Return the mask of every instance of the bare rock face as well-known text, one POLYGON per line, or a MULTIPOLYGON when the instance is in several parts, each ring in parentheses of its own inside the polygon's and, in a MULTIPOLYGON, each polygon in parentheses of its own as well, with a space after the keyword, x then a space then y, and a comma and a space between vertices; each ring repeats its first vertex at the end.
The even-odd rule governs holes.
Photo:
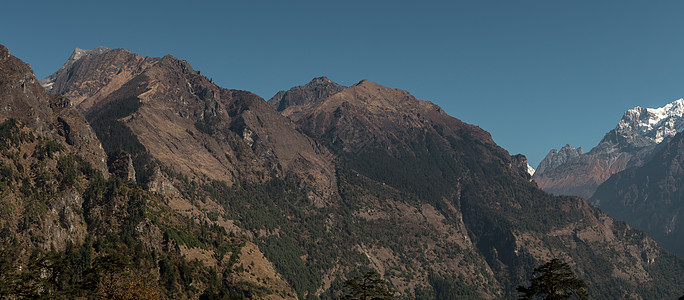
POLYGON ((559 150, 552 149, 542 161, 536 170, 537 172, 541 172, 543 173, 547 171, 558 167, 565 164, 570 160, 575 159, 584 153, 581 147, 576 149, 567 143, 566 145, 559 150))
POLYGON ((131 157, 128 153, 121 151, 110 154, 108 163, 109 169, 110 174, 117 177, 124 179, 131 180, 135 181, 136 177, 135 174, 135 170, 133 165, 133 161, 131 157))
POLYGON ((510 168, 514 170, 517 170, 518 174, 525 178, 530 179, 532 174, 535 170, 530 171, 530 167, 528 163, 527 159, 524 155, 520 154, 519 154, 511 156, 511 161, 510 168))
POLYGON ((156 59, 133 54, 124 49, 117 49, 111 50, 105 48, 95 52, 97 48, 89 51, 82 55, 77 55, 79 48, 58 71, 40 81, 50 94, 58 94, 68 97, 86 116, 96 102, 101 105, 104 98, 138 75, 156 61, 156 59))
POLYGON ((38 82, 30 66, 10 54, 4 46, 0 45, 0 109, 2 118, 15 118, 41 135, 53 139, 57 139, 90 162, 96 168, 106 174, 106 156, 99 141, 91 127, 80 112, 73 107, 69 99, 58 95, 48 95, 38 82))

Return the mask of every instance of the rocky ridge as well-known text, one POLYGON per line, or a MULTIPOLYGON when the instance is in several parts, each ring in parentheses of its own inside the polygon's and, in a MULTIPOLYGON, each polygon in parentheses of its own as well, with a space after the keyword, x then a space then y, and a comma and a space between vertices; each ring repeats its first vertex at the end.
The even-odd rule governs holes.
POLYGON ((153 168, 149 166, 147 154, 178 171, 233 183, 240 172, 248 172, 255 181, 274 170, 282 177, 292 172, 308 180, 318 188, 311 196, 334 193, 334 178, 330 155, 309 138, 302 134, 286 119, 272 109, 260 97, 248 92, 220 88, 192 68, 187 62, 168 56, 161 58, 143 57, 122 49, 114 49, 102 54, 83 57, 72 66, 73 77, 57 77, 52 92, 80 99, 79 107, 94 125, 97 131, 110 132, 114 127, 130 131, 131 137, 126 142, 115 136, 101 136, 108 152, 120 146, 133 155, 139 174, 150 173, 153 168))
POLYGON ((324 76, 313 78, 310 82, 303 86, 297 86, 285 91, 280 91, 267 101, 270 104, 285 115, 299 114, 298 109, 299 108, 309 103, 315 103, 344 89, 345 87, 338 84, 324 76))
POLYGON ((55 82, 58 78, 66 76, 71 70, 75 62, 85 56, 102 54, 112 49, 100 46, 89 50, 85 49, 76 48, 72 53, 65 63, 56 72, 41 80, 38 82, 49 92, 54 86, 55 82))

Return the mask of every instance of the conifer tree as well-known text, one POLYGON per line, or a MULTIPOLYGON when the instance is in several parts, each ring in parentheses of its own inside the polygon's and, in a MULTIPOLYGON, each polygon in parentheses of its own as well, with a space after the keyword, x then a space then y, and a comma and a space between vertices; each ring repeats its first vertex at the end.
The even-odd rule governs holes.
POLYGON ((386 300, 394 298, 393 294, 387 289, 386 282, 380 278, 380 275, 375 271, 369 271, 363 276, 359 276, 345 281, 344 285, 346 289, 346 294, 341 298, 347 300, 357 299, 362 300, 386 300))
POLYGON ((573 299, 588 299, 587 288, 586 284, 581 280, 576 277, 568 264, 563 262, 556 258, 534 269, 535 273, 539 273, 537 277, 533 278, 529 287, 522 286, 518 286, 517 291, 522 294, 520 300, 535 299, 546 299, 550 300, 573 299))

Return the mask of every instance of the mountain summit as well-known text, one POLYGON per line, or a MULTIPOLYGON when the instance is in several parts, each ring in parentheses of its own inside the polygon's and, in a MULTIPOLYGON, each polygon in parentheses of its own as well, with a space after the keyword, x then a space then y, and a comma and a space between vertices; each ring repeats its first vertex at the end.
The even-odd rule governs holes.
MULTIPOLYGON (((332 81, 324 76, 314 78, 310 82, 303 86, 297 86, 285 91, 281 91, 275 94, 268 102, 270 104, 279 111, 283 111, 288 108, 292 110, 296 107, 300 107, 309 103, 317 102, 330 96, 346 88, 332 81)), ((295 110, 284 114, 296 114, 295 110)))
POLYGON ((633 166, 639 166, 652 154, 660 143, 668 141, 678 132, 684 130, 684 99, 680 99, 659 108, 648 108, 636 107, 627 111, 614 129, 607 133, 598 145, 587 153, 582 153, 581 148, 577 150, 567 145, 559 151, 552 149, 546 157, 540 163, 533 177, 540 187, 546 191, 556 194, 576 195, 589 199, 599 185, 612 175, 633 166))
POLYGON ((77 61, 83 57, 91 55, 98 55, 106 52, 110 50, 109 48, 100 46, 89 50, 85 49, 75 48, 75 49, 65 63, 54 73, 44 79, 40 80, 40 84, 49 92, 53 87, 57 78, 63 77, 70 72, 73 66, 77 61))

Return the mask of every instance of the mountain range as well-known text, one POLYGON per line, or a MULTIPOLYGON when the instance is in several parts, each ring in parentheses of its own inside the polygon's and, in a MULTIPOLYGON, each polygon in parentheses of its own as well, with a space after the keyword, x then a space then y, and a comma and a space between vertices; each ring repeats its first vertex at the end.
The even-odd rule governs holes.
POLYGON ((682 242, 684 238, 681 232, 682 208, 684 197, 679 191, 684 175, 679 171, 681 167, 681 133, 684 129, 684 99, 679 99, 662 107, 653 109, 638 107, 627 111, 615 129, 607 134, 597 147, 586 153, 567 144, 560 151, 552 150, 540 164, 533 179, 545 190, 553 193, 577 195, 585 197, 592 203, 616 218, 647 232, 668 249, 680 255, 684 255, 682 242))
POLYGON ((597 187, 612 175, 631 167, 639 166, 649 159, 659 145, 668 142, 678 132, 684 131, 684 99, 679 99, 662 107, 653 109, 649 108, 636 107, 627 111, 614 129, 607 133, 597 146, 585 154, 580 146, 577 150, 568 144, 559 150, 552 149, 546 157, 541 161, 534 174, 534 181, 544 190, 555 194, 574 195, 588 199, 592 196, 597 187))
POLYGON ((680 296, 684 276, 684 261, 661 248, 652 238, 612 218, 579 197, 549 195, 532 182, 524 155, 512 155, 494 143, 488 132, 450 116, 433 103, 416 99, 408 92, 364 80, 346 88, 324 77, 279 93, 267 101, 250 92, 221 88, 183 61, 168 55, 162 58, 144 57, 123 49, 76 50, 61 69, 38 84, 29 67, 2 47, 0 53, 0 104, 10 113, 4 114, 3 186, 2 232, 8 232, 0 250, 19 254, 2 260, 2 280, 13 283, 0 293, 54 296, 93 292, 112 297, 125 292, 174 298, 223 297, 294 298, 338 298, 343 292, 343 281, 372 268, 378 272, 398 297, 424 299, 483 299, 516 298, 515 287, 525 282, 536 266, 554 257, 569 262, 595 298, 659 299, 680 296), (46 175, 56 188, 28 193, 28 187, 38 188, 46 175), (64 276, 53 272, 64 265, 69 266, 64 276), (20 285, 18 278, 35 278, 20 285), (33 134, 41 141, 21 137, 33 134))

